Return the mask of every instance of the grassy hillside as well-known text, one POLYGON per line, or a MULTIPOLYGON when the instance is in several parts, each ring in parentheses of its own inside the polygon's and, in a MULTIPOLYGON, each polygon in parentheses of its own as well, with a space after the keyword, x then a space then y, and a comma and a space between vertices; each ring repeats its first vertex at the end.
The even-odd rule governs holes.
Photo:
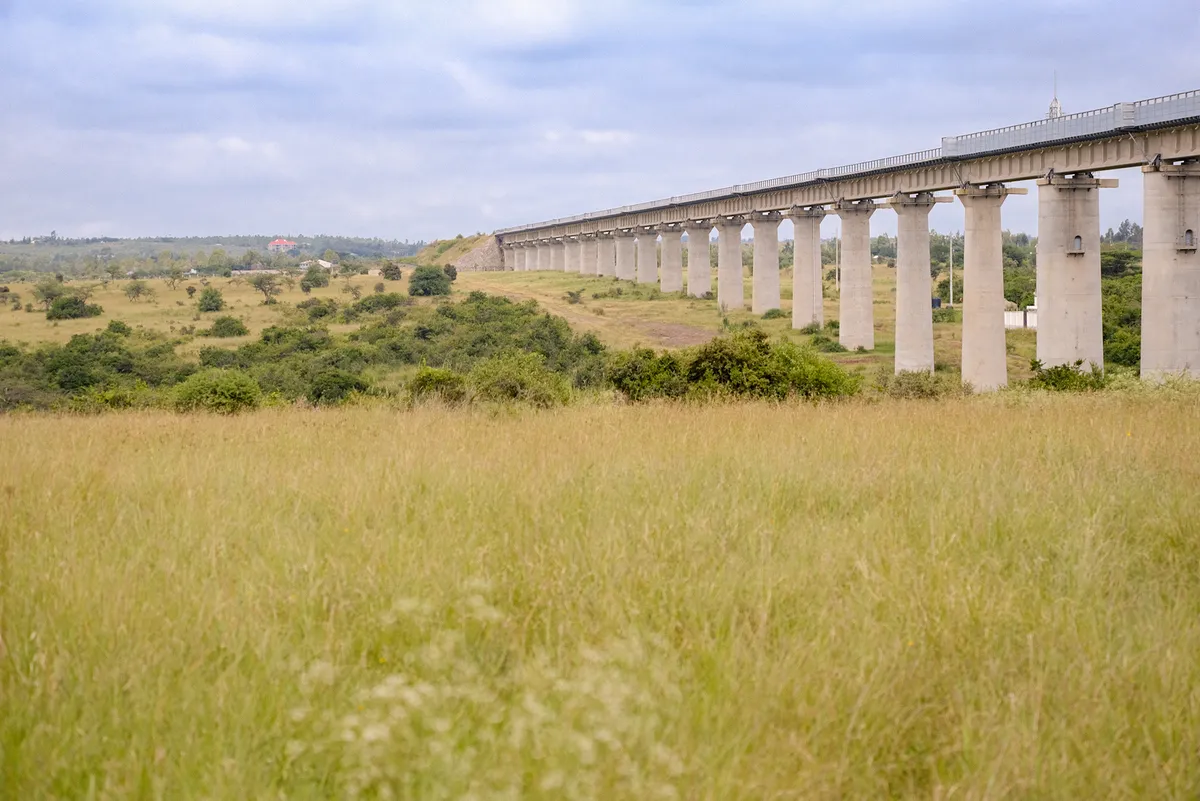
POLYGON ((1200 611, 1195 401, 1103 396, 976 398, 925 404, 583 406, 558 412, 501 414, 418 409, 273 410, 232 419, 155 413, 0 417, 0 544, 0 785, 8 798, 720 798, 1195 798, 1200 784, 1200 611))
POLYGON ((425 246, 415 256, 404 260, 407 262, 419 265, 430 265, 443 266, 451 263, 470 252, 490 238, 490 234, 478 234, 471 236, 461 236, 455 239, 443 240, 437 240, 425 246))

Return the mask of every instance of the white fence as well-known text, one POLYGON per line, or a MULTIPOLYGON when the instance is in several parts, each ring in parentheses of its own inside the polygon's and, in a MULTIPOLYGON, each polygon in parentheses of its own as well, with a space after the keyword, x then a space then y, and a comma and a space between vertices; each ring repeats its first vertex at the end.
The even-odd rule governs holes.
POLYGON ((1011 311, 1005 311, 1005 328, 1010 329, 1020 329, 1024 328, 1033 329, 1037 329, 1037 311, 1034 307, 1023 310, 1011 311))

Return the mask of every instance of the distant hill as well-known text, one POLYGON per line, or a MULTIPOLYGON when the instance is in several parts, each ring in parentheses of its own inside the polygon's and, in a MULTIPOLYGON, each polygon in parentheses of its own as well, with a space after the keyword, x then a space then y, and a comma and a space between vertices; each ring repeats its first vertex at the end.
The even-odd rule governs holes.
MULTIPOLYGON (((248 251, 266 252, 268 243, 280 237, 276 235, 239 236, 177 237, 155 237, 128 239, 106 238, 68 239, 52 236, 0 241, 0 272, 22 270, 66 270, 83 262, 93 263, 98 260, 150 259, 166 252, 177 258, 188 258, 220 248, 233 260, 248 251)), ((415 256, 426 244, 418 242, 323 235, 284 235, 283 238, 296 242, 299 253, 319 256, 330 249, 341 255, 354 255, 367 258, 403 258, 415 256)))
POLYGON ((453 239, 445 240, 437 240, 425 246, 412 257, 405 260, 418 265, 431 265, 442 266, 453 263, 458 259, 483 244, 492 236, 488 234, 478 234, 471 236, 459 236, 453 239))

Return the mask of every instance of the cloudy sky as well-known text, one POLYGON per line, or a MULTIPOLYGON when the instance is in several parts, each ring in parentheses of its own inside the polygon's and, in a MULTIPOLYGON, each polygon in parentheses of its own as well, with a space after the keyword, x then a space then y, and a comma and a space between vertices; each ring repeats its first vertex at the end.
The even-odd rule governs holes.
MULTIPOLYGON (((1193 0, 737 0, 26 0, 0 0, 0 238, 48 233, 85 236, 323 233, 429 240, 934 147, 941 137, 1025 121, 1045 115, 1057 69, 1060 99, 1071 112, 1200 87, 1200 2, 1193 0)), ((1122 187, 1103 195, 1102 225, 1140 217, 1140 173, 1121 171, 1122 187)), ((1005 226, 1033 232, 1037 208, 1033 195, 1006 203, 1005 226)), ((934 211, 934 228, 961 229, 961 208, 947 204, 934 211)), ((872 222, 875 232, 894 231, 894 216, 881 211, 872 222)))

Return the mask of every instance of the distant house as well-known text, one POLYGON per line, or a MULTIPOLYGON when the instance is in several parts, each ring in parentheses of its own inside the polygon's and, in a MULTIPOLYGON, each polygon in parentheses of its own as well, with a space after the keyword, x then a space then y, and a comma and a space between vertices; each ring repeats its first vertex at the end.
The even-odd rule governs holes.
POLYGON ((297 250, 297 243, 293 241, 282 239, 277 239, 268 244, 268 251, 272 253, 289 253, 297 250))

